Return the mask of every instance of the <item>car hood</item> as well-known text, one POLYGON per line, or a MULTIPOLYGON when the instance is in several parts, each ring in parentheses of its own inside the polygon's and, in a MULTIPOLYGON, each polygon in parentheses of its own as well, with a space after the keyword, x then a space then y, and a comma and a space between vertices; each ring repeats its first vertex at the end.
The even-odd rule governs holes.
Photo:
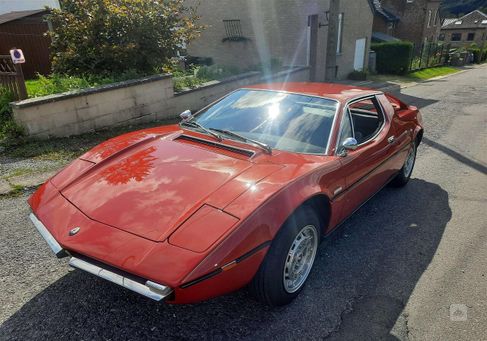
POLYGON ((92 219, 153 241, 163 241, 206 202, 218 208, 222 208, 246 190, 241 181, 235 181, 243 178, 248 182, 254 183, 282 167, 273 164, 256 165, 248 159, 220 153, 204 147, 181 142, 174 139, 150 138, 122 150, 99 162, 61 190, 62 195, 86 215, 92 219))

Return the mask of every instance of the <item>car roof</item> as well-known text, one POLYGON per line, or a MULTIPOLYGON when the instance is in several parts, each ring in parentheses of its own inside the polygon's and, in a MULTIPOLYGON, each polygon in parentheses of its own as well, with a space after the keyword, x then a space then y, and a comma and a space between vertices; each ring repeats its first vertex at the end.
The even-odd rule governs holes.
POLYGON ((379 94, 383 93, 376 90, 361 87, 351 86, 333 83, 303 82, 289 82, 287 83, 267 83, 248 86, 244 87, 245 88, 264 90, 282 91, 287 92, 321 97, 333 99, 337 100, 343 103, 349 100, 369 95, 379 94))

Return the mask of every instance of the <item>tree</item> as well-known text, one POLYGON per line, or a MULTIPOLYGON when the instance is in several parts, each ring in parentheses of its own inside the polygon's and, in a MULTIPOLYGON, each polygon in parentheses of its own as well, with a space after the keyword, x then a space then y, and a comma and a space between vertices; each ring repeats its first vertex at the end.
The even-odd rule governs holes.
POLYGON ((137 0, 61 0, 61 9, 52 9, 47 18, 52 24, 53 29, 48 33, 51 38, 51 56, 53 72, 74 75, 111 75, 130 71, 145 74, 160 72, 161 66, 169 60, 186 43, 198 36, 202 27, 195 24, 198 19, 195 8, 183 6, 184 0, 161 0, 157 1, 137 0))

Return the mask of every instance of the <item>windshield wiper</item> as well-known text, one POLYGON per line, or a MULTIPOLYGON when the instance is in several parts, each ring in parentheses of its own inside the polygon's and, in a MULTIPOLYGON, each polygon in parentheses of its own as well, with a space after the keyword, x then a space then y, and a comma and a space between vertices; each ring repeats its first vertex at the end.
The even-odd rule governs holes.
POLYGON ((262 142, 249 138, 246 137, 237 133, 227 130, 215 128, 208 128, 209 130, 214 131, 225 134, 225 135, 232 136, 246 143, 250 143, 258 146, 263 149, 268 153, 271 154, 272 152, 272 148, 268 145, 262 142))
POLYGON ((202 130, 208 134, 214 137, 219 141, 222 141, 222 137, 218 134, 211 130, 205 127, 196 121, 192 120, 187 120, 189 121, 184 121, 180 122, 180 125, 186 125, 198 128, 202 130))

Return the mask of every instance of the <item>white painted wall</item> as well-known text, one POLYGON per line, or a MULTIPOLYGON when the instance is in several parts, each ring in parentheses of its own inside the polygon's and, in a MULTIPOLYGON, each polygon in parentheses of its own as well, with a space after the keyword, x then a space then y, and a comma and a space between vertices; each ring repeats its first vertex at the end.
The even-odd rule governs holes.
POLYGON ((0 14, 8 13, 9 12, 16 11, 31 10, 42 9, 47 6, 54 8, 59 8, 59 0, 0 0, 0 14))

